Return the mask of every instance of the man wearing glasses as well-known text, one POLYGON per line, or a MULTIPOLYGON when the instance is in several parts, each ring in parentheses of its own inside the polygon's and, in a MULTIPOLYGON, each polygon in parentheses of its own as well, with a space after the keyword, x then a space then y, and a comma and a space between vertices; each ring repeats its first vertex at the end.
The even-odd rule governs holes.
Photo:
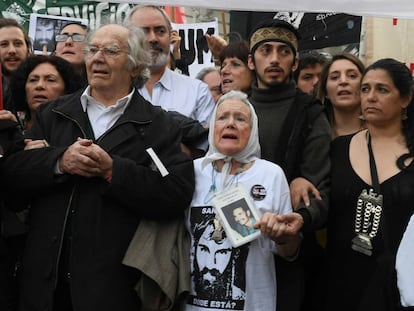
MULTIPOLYGON (((46 139, 49 147, 18 152, 11 154, 4 165, 3 176, 10 188, 8 193, 17 197, 16 188, 20 199, 24 193, 31 205, 30 224, 22 270, 22 290, 20 300, 20 310, 91 311, 132 311, 143 310, 134 287, 140 277, 140 271, 122 265, 122 260, 140 221, 145 218, 160 222, 183 218, 184 210, 190 203, 194 187, 193 161, 180 150, 181 133, 177 124, 160 108, 154 106, 143 98, 134 86, 145 81, 146 66, 151 59, 144 48, 144 34, 136 27, 111 24, 100 27, 89 39, 84 48, 88 85, 85 89, 58 99, 40 107, 36 115, 36 120, 28 135, 31 139, 46 139)), ((66 42, 75 38, 73 34, 66 42)))

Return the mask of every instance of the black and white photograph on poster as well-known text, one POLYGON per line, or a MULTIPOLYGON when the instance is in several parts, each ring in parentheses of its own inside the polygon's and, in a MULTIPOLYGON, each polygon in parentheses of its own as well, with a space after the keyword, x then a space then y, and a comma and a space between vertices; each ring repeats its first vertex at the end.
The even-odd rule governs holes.
POLYGON ((214 197, 212 202, 221 221, 225 231, 231 242, 234 248, 247 243, 259 237, 261 233, 260 230, 254 228, 254 225, 260 217, 252 201, 242 185, 239 185, 214 197))
POLYGON ((45 15, 33 13, 30 17, 29 31, 29 35, 33 41, 33 48, 34 54, 38 54, 49 55, 54 52, 56 43, 55 41, 55 37, 65 25, 75 22, 88 26, 88 20, 84 19, 49 15, 45 15))
POLYGON ((246 288, 245 276, 246 270, 245 266, 249 249, 247 245, 236 248, 232 247, 231 243, 226 234, 213 206, 203 206, 201 207, 191 207, 190 212, 190 225, 193 238, 190 253, 192 290, 188 299, 189 304, 199 307, 216 309, 240 310, 244 309, 245 292, 246 288))

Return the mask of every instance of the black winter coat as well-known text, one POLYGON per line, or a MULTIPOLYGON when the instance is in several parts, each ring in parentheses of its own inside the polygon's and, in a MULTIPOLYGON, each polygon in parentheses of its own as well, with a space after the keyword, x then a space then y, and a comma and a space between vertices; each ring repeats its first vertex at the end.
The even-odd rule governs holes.
POLYGON ((163 110, 145 101, 136 91, 124 113, 109 130, 95 142, 113 157, 113 174, 111 182, 99 177, 88 178, 79 176, 55 175, 55 167, 60 156, 79 137, 87 137, 87 119, 80 103, 81 92, 65 96, 39 108, 29 135, 34 139, 46 139, 51 146, 47 148, 17 152, 8 159, 3 173, 11 189, 18 186, 20 194, 24 193, 30 197, 31 206, 29 223, 30 227, 23 262, 20 310, 52 310, 54 290, 57 282, 59 263, 65 226, 69 226, 72 233, 71 255, 68 259, 71 276, 70 283, 74 311, 104 311, 108 310, 137 311, 137 297, 133 288, 138 278, 138 272, 120 264, 125 252, 141 218, 155 219, 161 221, 183 217, 183 211, 189 204, 195 186, 192 160, 180 151, 181 132, 178 125, 163 110), (151 146, 169 172, 165 178, 161 176, 146 151, 151 146), (73 212, 67 223, 69 211, 73 212))

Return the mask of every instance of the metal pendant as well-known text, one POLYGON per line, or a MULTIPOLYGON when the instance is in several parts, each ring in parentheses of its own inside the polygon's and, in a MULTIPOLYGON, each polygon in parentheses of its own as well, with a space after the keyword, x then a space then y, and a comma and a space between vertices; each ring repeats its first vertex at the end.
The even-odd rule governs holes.
POLYGON ((364 234, 357 234, 353 240, 352 241, 352 249, 365 255, 370 256, 372 255, 372 249, 373 249, 370 237, 368 235, 364 234))
POLYGON ((352 249, 365 255, 371 256, 373 252, 372 240, 377 234, 379 227, 382 210, 383 196, 380 194, 375 193, 373 189, 368 190, 363 189, 359 197, 358 196, 355 218, 355 236, 352 241, 352 249))

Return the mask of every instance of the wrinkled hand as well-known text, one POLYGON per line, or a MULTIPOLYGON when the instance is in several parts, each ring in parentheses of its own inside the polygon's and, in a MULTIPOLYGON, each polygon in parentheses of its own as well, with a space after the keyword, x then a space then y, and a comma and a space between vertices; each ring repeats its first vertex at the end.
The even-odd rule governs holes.
POLYGON ((5 110, 0 110, 0 120, 10 120, 16 122, 17 122, 17 118, 16 117, 11 111, 5 110))
POLYGON ((210 50, 213 56, 214 59, 219 58, 220 55, 223 50, 227 45, 227 42, 221 37, 216 35, 212 35, 206 34, 205 36, 207 41, 208 47, 210 50))
POLYGON ((281 222, 285 223, 284 233, 288 236, 294 236, 298 235, 304 223, 303 217, 298 213, 293 212, 291 213, 282 215, 278 215, 278 221, 281 222))
POLYGON ((280 216, 274 213, 266 212, 262 217, 262 218, 255 223, 254 228, 260 229, 262 235, 268 237, 273 240, 277 242, 286 235, 286 232, 288 224, 283 221, 281 221, 280 216))
POLYGON ((180 48, 181 38, 177 30, 172 30, 170 34, 170 44, 172 44, 173 50, 172 52, 176 60, 181 58, 180 48))
POLYGON ((61 171, 65 173, 87 177, 102 176, 100 177, 106 178, 112 176, 112 159, 108 153, 99 146, 93 143, 91 140, 77 138, 79 139, 67 149, 59 160, 59 167, 61 171))
POLYGON ((49 146, 47 142, 44 140, 40 140, 24 139, 25 146, 24 150, 36 149, 48 147, 49 146))
POLYGON ((260 229, 262 235, 270 238, 276 243, 279 255, 283 257, 288 257, 292 256, 297 253, 300 244, 299 231, 296 233, 292 233, 296 230, 292 230, 291 226, 292 226, 291 222, 286 220, 291 220, 290 216, 284 215, 278 215, 270 212, 266 212, 258 222, 253 226, 257 229, 260 229))
POLYGON ((310 182, 306 178, 298 177, 293 180, 290 184, 290 192, 293 209, 296 209, 302 200, 307 207, 310 206, 310 202, 309 193, 312 193, 314 197, 318 200, 322 200, 320 193, 316 187, 310 182))

